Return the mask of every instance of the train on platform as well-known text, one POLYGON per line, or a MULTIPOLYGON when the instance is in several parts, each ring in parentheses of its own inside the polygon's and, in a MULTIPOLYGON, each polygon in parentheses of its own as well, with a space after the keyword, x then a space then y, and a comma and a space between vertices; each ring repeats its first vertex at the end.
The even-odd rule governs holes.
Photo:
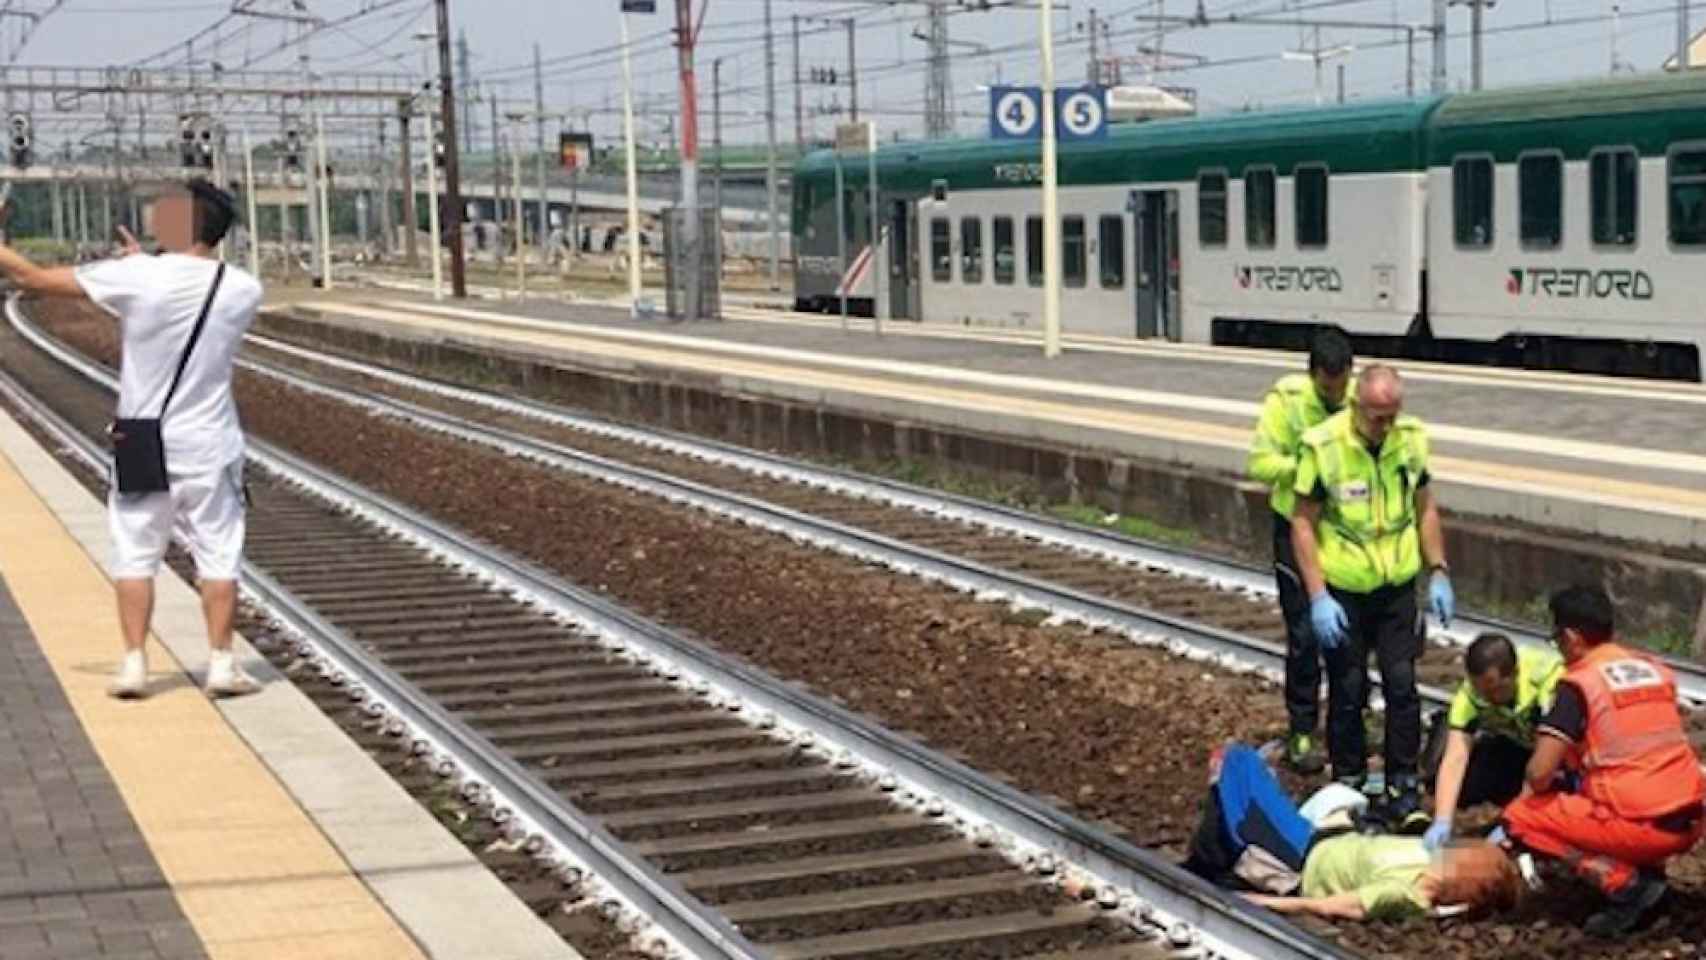
MULTIPOLYGON (((1061 144, 1059 157, 1063 330, 1074 333, 1232 345, 1301 348, 1323 325, 1340 327, 1368 354, 1699 381, 1706 328, 1706 73, 1645 76, 1395 101, 1118 124, 1101 140, 1061 144)), ((794 171, 792 222, 798 310, 836 312, 844 288, 855 313, 929 322, 1039 328, 1042 322, 1043 236, 1040 157, 1035 142, 956 140, 887 144, 876 152, 878 243, 873 251, 866 159, 819 151, 804 157, 794 171), (845 187, 836 211, 838 164, 845 187)))

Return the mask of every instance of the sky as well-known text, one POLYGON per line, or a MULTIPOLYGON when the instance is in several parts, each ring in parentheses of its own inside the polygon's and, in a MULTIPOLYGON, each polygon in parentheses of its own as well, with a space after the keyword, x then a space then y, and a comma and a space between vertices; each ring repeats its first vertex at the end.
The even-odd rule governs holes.
MULTIPOLYGON (((1125 59, 1124 80, 1194 88, 1203 112, 1309 103, 1317 96, 1313 64, 1280 57, 1283 51, 1353 47, 1324 66, 1322 92, 1329 101, 1336 96, 1336 69, 1344 65, 1348 99, 1379 98, 1404 94, 1406 55, 1401 31, 1323 27, 1320 33, 1295 21, 1314 17, 1360 24, 1423 23, 1431 18, 1432 0, 1200 0, 1207 15, 1263 15, 1281 25, 1170 26, 1163 36, 1145 16, 1194 14, 1199 0, 1093 0, 1095 16, 1107 23, 1100 44, 1125 59)), ((534 44, 544 60, 546 110, 604 139, 620 132, 619 0, 449 0, 453 30, 467 32, 474 80, 508 109, 532 109, 534 44)), ((802 17, 802 69, 836 67, 841 86, 806 86, 803 99, 808 133, 826 136, 838 119, 826 111, 846 106, 847 34, 839 19, 856 21, 861 109, 887 136, 920 134, 925 80, 924 7, 916 0, 774 0, 778 138, 785 143, 794 137, 792 17, 802 17)), ((1607 75, 1613 66, 1613 34, 1623 70, 1651 71, 1675 50, 1677 0, 1506 0, 1486 12, 1485 83, 1490 87, 1607 75), (1622 13, 1614 32, 1611 9, 1622 13)), ((156 63, 182 63, 184 40, 226 17, 234 0, 66 0, 30 37, 16 63, 92 67, 126 63, 157 55, 156 63)), ((692 0, 705 13, 699 48, 701 136, 711 137, 712 62, 721 58, 725 139, 732 144, 764 142, 764 0, 692 0)), ((956 10, 948 19, 952 48, 951 84, 960 134, 983 134, 988 84, 1038 81, 1039 9, 956 10)), ((329 21, 377 8, 315 37, 313 53, 320 68, 419 73, 423 46, 411 36, 433 26, 431 0, 296 0, 329 21)), ((674 0, 659 0, 659 14, 631 16, 641 138, 664 143, 673 135, 677 84, 670 30, 674 0)), ((228 66, 259 56, 255 68, 289 69, 294 55, 275 52, 285 27, 272 21, 235 19, 191 48, 197 63, 217 58, 228 66)), ((1055 3, 1057 73, 1061 83, 1085 80, 1090 2, 1055 3)), ((1448 19, 1450 87, 1467 88, 1470 62, 1469 11, 1457 5, 1448 19)), ((1428 37, 1418 34, 1415 55, 1418 90, 1427 89, 1431 60, 1428 37)), ((262 9, 285 10, 293 0, 244 0, 262 9)), ((1696 28, 1706 27, 1706 0, 1694 0, 1696 28)), ((19 34, 16 22, 7 27, 8 49, 19 34)), ((24 0, 23 7, 46 8, 50 0, 24 0)))

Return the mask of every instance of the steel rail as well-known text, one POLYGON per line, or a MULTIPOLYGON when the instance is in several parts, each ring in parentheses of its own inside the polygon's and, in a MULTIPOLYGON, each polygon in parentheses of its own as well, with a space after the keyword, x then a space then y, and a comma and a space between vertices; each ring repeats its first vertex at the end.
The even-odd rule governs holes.
MULTIPOLYGON (((544 840, 570 856, 597 879, 610 887, 629 907, 659 927, 690 956, 726 960, 762 960, 766 952, 746 939, 730 922, 686 893, 678 884, 643 859, 632 854, 591 815, 587 815, 413 685, 389 670, 344 632, 329 623, 259 568, 245 560, 240 569, 241 590, 284 626, 317 650, 351 680, 351 690, 362 690, 362 699, 381 708, 368 714, 377 720, 392 712, 416 738, 430 745, 470 782, 488 789, 511 817, 533 826, 544 840)), ((24 409, 63 446, 97 471, 106 472, 111 456, 94 441, 34 397, 8 373, 0 372, 0 392, 24 409)), ((292 466, 262 451, 254 458, 270 471, 292 480, 292 466)))
MULTIPOLYGON (((754 713, 806 731, 823 731, 824 747, 905 780, 915 804, 951 806, 966 813, 967 826, 987 825, 1018 839, 1021 849, 1035 849, 1090 874, 1096 881, 1131 891, 1138 898, 1129 908, 1133 919, 1163 933, 1176 947, 1207 949, 1217 957, 1284 960, 1355 957, 1351 953, 1207 883, 1154 854, 823 699, 780 681, 735 659, 704 648, 533 565, 488 546, 270 445, 251 441, 249 455, 257 464, 315 495, 357 511, 373 523, 416 543, 523 599, 562 616, 602 640, 623 647, 703 693, 714 687, 753 706, 754 713)), ((54 358, 110 390, 116 388, 111 373, 26 328, 13 297, 6 306, 13 325, 54 358)), ((530 785, 509 796, 560 804, 522 770, 530 785)), ((66 423, 70 438, 99 464, 106 461, 92 442, 66 423)), ((0 373, 0 386, 28 407, 27 393, 0 373)), ((488 759, 493 776, 514 772, 513 765, 488 759)), ((406 683, 397 680, 389 689, 419 698, 406 683)), ((349 646, 351 657, 366 660, 359 647, 349 646)), ((491 747, 470 731, 472 741, 491 747)), ((386 668, 370 665, 376 675, 386 668)))
MULTIPOLYGON (((1082 524, 1043 518, 1023 510, 885 478, 868 476, 662 429, 626 425, 542 403, 449 384, 281 341, 254 333, 248 339, 264 348, 412 389, 671 454, 683 456, 761 476, 912 511, 1093 556, 1103 560, 1160 571, 1252 597, 1278 598, 1271 570, 1182 548, 1167 546, 1082 524)), ((1473 613, 1459 613, 1452 627, 1433 632, 1461 646, 1486 630, 1503 633, 1519 644, 1551 648, 1550 637, 1526 625, 1473 613)), ((1706 665, 1674 657, 1660 657, 1677 675, 1680 698, 1693 707, 1706 706, 1706 665)), ((243 365, 273 375, 293 373, 277 365, 245 357, 243 365)))

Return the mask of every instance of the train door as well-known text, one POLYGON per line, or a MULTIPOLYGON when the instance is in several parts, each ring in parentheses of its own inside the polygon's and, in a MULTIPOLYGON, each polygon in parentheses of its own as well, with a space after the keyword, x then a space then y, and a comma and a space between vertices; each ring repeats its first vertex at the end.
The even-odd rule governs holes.
POLYGON ((913 205, 906 201, 894 201, 891 205, 888 248, 889 260, 889 317, 895 319, 918 319, 919 315, 915 307, 917 250, 914 232, 911 228, 913 205))
POLYGON ((1174 341, 1181 339, 1178 221, 1178 191, 1174 190, 1131 191, 1127 206, 1134 214, 1135 300, 1136 318, 1135 333, 1138 338, 1165 338, 1174 341))

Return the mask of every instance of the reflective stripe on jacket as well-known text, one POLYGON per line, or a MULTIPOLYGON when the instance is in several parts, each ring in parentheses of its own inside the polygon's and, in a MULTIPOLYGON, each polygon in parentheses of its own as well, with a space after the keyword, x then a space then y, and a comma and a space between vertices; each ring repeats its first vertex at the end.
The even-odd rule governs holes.
POLYGON ((1347 408, 1304 434, 1295 486, 1297 495, 1308 496, 1318 487, 1326 494, 1318 530, 1319 560, 1328 585, 1351 593, 1368 593, 1385 586, 1405 584, 1418 575, 1422 565, 1416 495, 1428 470, 1428 440, 1419 419, 1405 415, 1398 416, 1376 458, 1355 428, 1354 412, 1347 408))
POLYGON ((1672 672, 1655 659, 1606 642, 1570 666, 1566 677, 1582 691, 1587 717, 1586 736, 1572 748, 1572 758, 1583 773, 1582 793, 1628 819, 1653 819, 1701 803, 1706 797, 1706 780, 1684 731, 1676 700, 1676 688, 1672 672))

